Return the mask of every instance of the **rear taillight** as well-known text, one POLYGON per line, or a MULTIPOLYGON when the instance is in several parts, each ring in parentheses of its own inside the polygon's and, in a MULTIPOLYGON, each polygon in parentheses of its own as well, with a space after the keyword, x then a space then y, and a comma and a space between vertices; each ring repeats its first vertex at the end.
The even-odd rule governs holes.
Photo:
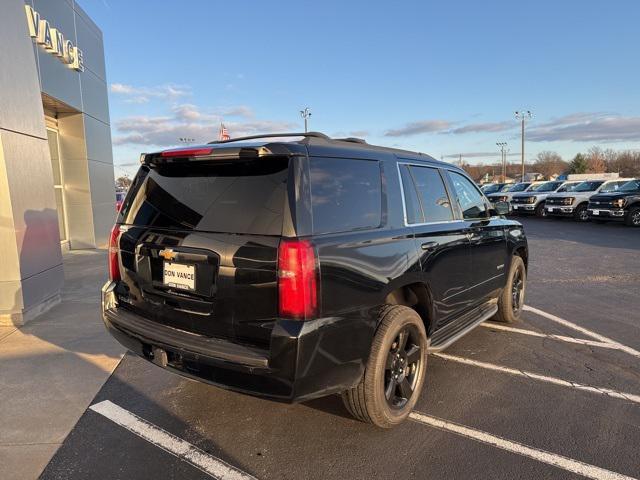
POLYGON ((318 306, 317 278, 316 257, 313 245, 308 240, 281 240, 279 247, 278 260, 279 315, 283 317, 304 320, 312 318, 317 314, 318 306))
POLYGON ((120 233, 120 227, 116 224, 112 229, 110 235, 108 251, 109 280, 113 281, 117 281, 121 279, 118 257, 118 244, 120 233))

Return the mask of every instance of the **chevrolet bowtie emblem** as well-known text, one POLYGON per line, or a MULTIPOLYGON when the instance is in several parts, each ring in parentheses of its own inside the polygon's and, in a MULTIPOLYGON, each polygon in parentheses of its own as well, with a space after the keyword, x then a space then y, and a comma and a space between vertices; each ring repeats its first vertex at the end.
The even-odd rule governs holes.
POLYGON ((176 253, 171 249, 163 249, 159 251, 159 256, 160 256, 166 260, 170 261, 175 259, 176 257, 176 253))

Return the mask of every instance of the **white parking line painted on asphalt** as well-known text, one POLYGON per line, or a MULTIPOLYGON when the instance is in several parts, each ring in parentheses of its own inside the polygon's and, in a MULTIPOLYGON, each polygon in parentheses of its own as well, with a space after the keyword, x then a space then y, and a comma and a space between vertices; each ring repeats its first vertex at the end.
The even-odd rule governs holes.
POLYGON ((433 353, 432 355, 447 360, 491 370, 531 379, 588 392, 626 400, 640 404, 640 395, 626 393, 606 388, 586 385, 557 378, 502 366, 447 354, 443 353, 433 353))
POLYGON ((521 329, 490 322, 486 322, 481 324, 482 327, 488 328, 496 330, 527 335, 536 337, 556 340, 571 343, 602 348, 613 349, 620 349, 620 345, 615 343, 603 342, 553 334, 547 334, 530 330, 521 329))
POLYGON ((637 480, 632 477, 621 474, 543 450, 535 448, 478 430, 414 411, 410 414, 410 418, 417 422, 446 431, 520 455, 524 456, 585 477, 597 480, 637 480))
POLYGON ((602 342, 613 344, 618 346, 618 349, 636 357, 640 357, 640 352, 632 348, 622 344, 602 335, 585 328, 567 320, 533 307, 526 305, 522 308, 526 311, 529 311, 533 313, 565 326, 569 328, 573 329, 602 342))
POLYGON ((89 407, 91 409, 156 446, 185 461, 216 479, 225 480, 256 480, 254 477, 205 452, 184 440, 177 437, 106 399, 89 407))

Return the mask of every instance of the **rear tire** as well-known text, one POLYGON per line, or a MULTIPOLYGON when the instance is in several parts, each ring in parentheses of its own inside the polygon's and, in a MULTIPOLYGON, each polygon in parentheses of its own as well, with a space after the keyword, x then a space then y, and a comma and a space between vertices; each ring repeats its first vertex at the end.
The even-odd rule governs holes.
POLYGON ((626 218, 625 219, 625 223, 627 226, 640 227, 640 207, 635 206, 637 207, 632 207, 627 214, 626 218))
POLYGON ((510 269, 505 286, 498 300, 498 310, 493 319, 496 321, 504 323, 513 323, 519 320, 522 312, 526 291, 526 270, 523 259, 515 254, 512 258, 510 269))
POLYGON ((370 355, 362 379, 357 386, 342 393, 342 398, 346 408, 352 416, 361 421, 373 424, 382 428, 390 428, 403 422, 410 413, 418 399, 424 383, 427 357, 427 339, 423 321, 416 311, 408 307, 397 305, 384 305, 379 312, 379 325, 373 340, 370 355))
POLYGON ((545 203, 543 202, 536 207, 535 212, 536 217, 542 218, 546 218, 547 216, 547 212, 545 208, 545 203))

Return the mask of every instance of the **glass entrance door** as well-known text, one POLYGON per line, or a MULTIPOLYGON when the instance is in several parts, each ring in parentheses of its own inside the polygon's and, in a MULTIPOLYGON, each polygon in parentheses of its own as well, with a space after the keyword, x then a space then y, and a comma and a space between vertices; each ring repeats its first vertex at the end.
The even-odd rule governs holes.
POLYGON ((65 201, 64 196, 62 163, 60 157, 58 139, 59 134, 57 130, 47 128, 47 134, 53 173, 55 195, 58 217, 58 221, 60 240, 62 242, 68 241, 68 236, 66 220, 65 201))

